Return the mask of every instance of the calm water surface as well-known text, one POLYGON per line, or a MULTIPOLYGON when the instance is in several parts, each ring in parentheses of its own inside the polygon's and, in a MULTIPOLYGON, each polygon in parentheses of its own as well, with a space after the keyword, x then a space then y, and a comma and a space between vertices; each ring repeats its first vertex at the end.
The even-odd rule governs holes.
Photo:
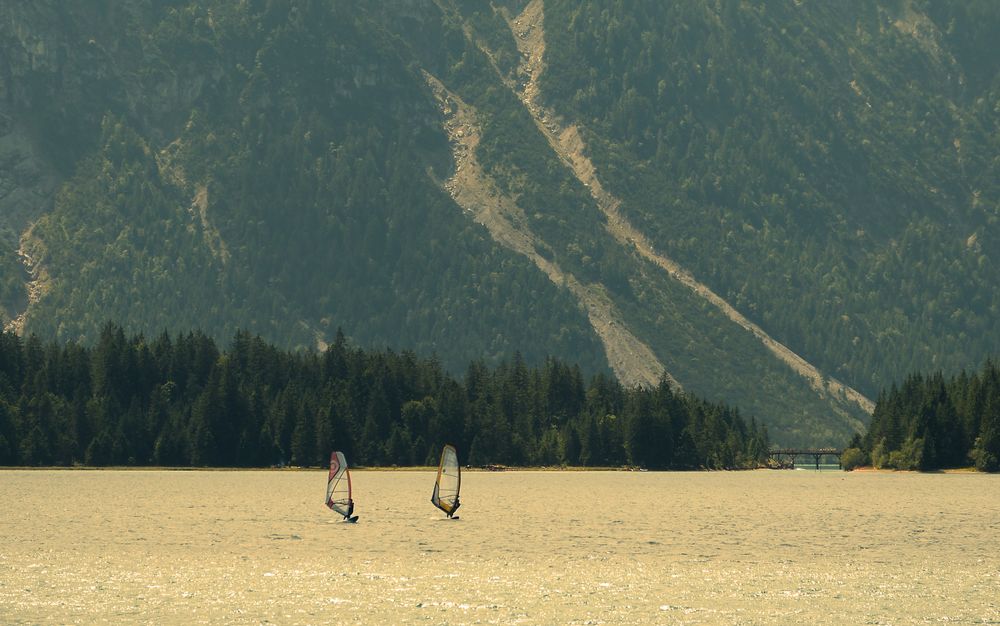
POLYGON ((322 504, 327 473, 318 471, 0 471, 0 623, 106 623, 621 624, 821 624, 1000 623, 1000 476, 850 473, 802 471, 719 473, 540 472, 465 473, 460 521, 447 521, 429 502, 434 474, 420 471, 354 472, 357 525, 340 524, 322 504))

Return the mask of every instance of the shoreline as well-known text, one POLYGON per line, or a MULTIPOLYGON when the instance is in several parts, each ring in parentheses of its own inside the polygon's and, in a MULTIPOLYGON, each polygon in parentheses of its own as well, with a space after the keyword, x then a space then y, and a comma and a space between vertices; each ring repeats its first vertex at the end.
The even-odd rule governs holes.
POLYGON ((904 470, 876 468, 872 466, 861 466, 848 471, 847 473, 853 472, 866 473, 891 473, 934 474, 989 474, 989 472, 981 472, 972 466, 957 468, 945 468, 925 471, 915 470, 904 470))
MULTIPOLYGON (((247 467, 198 467, 176 466, 96 466, 74 465, 72 466, 0 466, 0 471, 14 470, 25 471, 47 471, 51 470, 72 471, 228 471, 304 472, 327 471, 328 467, 322 466, 247 467)), ((650 470, 628 467, 536 466, 470 467, 462 467, 462 472, 492 473, 534 471, 557 472, 631 472, 682 471, 686 470, 650 470)), ((351 472, 413 472, 436 471, 439 467, 435 466, 354 466, 350 467, 351 472)), ((729 471, 746 471, 744 470, 687 470, 692 472, 729 471)))
MULTIPOLYGON (((186 472, 199 471, 222 472, 313 472, 326 471, 328 467, 320 466, 251 467, 197 467, 175 466, 96 466, 75 465, 71 466, 0 466, 0 472, 5 471, 166 471, 186 472)), ((617 467, 611 466, 592 467, 586 466, 493 466, 473 467, 462 467, 463 472, 486 473, 521 472, 558 472, 577 473, 581 472, 702 473, 761 471, 818 471, 811 468, 774 468, 766 467, 725 470, 702 469, 688 470, 651 470, 642 468, 622 466, 617 467)), ((988 472, 980 472, 973 467, 951 468, 926 471, 910 470, 880 469, 869 465, 848 470, 835 470, 841 474, 857 473, 864 474, 963 474, 988 475, 988 472)), ((437 466, 356 466, 350 468, 352 472, 432 472, 437 470, 437 466)), ((818 470, 830 473, 834 470, 818 470)))

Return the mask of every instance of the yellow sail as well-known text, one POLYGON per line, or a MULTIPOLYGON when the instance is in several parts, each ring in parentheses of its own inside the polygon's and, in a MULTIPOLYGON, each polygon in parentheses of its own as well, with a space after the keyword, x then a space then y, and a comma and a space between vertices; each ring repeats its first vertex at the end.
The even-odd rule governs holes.
POLYGON ((431 500, 433 504, 451 517, 460 506, 459 497, 461 482, 461 472, 456 449, 449 444, 443 447, 433 493, 431 500))

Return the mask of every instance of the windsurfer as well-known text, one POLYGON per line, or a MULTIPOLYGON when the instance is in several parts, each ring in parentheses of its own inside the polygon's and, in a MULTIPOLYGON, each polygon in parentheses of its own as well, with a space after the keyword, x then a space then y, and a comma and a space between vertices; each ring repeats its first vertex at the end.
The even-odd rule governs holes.
POLYGON ((461 483, 461 468, 458 462, 458 455, 453 445, 444 445, 432 495, 431 502, 446 514, 448 518, 452 518, 459 507, 459 494, 461 483))

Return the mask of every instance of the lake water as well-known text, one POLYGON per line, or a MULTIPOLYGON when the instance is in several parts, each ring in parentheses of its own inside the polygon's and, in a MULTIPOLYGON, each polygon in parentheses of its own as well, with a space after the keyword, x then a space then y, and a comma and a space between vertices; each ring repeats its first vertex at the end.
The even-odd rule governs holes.
POLYGON ((343 524, 323 506, 326 471, 42 471, 0 471, 0 623, 45 623, 512 624, 825 624, 1000 623, 1000 476, 965 474, 855 473, 800 471, 672 473, 586 472, 467 472, 463 477, 461 519, 449 521, 429 503, 434 473, 426 471, 354 471, 357 525, 343 524))

